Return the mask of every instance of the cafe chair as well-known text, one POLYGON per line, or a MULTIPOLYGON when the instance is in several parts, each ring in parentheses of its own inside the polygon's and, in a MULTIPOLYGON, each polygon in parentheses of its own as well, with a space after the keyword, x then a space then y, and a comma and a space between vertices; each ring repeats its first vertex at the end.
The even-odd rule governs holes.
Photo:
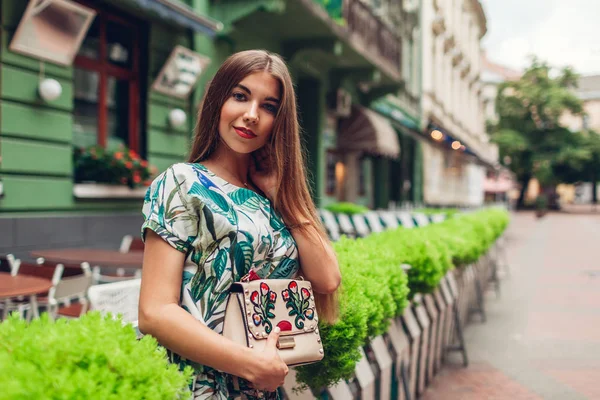
MULTIPOLYGON (((19 259, 7 257, 11 266, 11 276, 24 275, 28 275, 51 280, 54 287, 61 279, 64 269, 61 263, 55 266, 50 266, 43 264, 40 259, 36 264, 23 261, 19 259)), ((4 302, 4 306, 2 312, 2 320, 11 312, 16 311, 22 316, 25 315, 27 322, 31 320, 32 316, 37 316, 40 310, 32 308, 29 299, 22 297, 18 297, 13 299, 8 299, 4 302)), ((37 295, 37 307, 48 307, 48 299, 49 293, 37 295)))
MULTIPOLYGON (((90 309, 100 311, 103 313, 110 313, 115 317, 120 314, 123 322, 132 324, 137 332, 138 318, 138 308, 140 291, 141 279, 132 279, 126 281, 116 282, 98 285, 92 285, 88 291, 88 298, 90 302, 90 309)), ((140 335, 138 330, 138 337, 140 335)))
MULTIPOLYGON (((88 262, 81 263, 82 275, 61 278, 50 290, 48 298, 48 313, 54 319, 60 317, 77 318, 86 313, 89 307, 87 297, 87 292, 92 284, 92 273, 88 262)), ((59 265, 57 269, 64 269, 63 265, 59 265)))

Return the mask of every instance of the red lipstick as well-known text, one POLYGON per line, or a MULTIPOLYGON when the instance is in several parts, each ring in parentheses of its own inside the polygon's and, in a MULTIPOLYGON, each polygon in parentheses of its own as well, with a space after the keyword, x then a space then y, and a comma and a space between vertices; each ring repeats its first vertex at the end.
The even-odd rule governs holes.
POLYGON ((251 130, 246 128, 240 127, 234 127, 234 129, 238 135, 244 138, 248 139, 252 139, 258 136, 251 130))

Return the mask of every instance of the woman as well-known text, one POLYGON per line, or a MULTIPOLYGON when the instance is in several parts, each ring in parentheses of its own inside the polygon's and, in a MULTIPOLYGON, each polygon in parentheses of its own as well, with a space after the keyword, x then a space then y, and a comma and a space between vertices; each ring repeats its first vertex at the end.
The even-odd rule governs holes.
POLYGON ((341 279, 337 260, 318 219, 305 178, 293 86, 286 64, 275 54, 254 50, 234 54, 224 62, 208 87, 198 117, 194 141, 188 163, 174 165, 155 179, 146 195, 142 233, 146 240, 140 300, 139 327, 142 332, 152 335, 168 349, 172 362, 193 366, 196 375, 193 387, 195 399, 276 398, 275 389, 282 384, 289 368, 279 358, 276 348, 279 329, 274 329, 268 339, 268 344, 263 352, 241 346, 221 336, 225 310, 231 284, 252 271, 262 278, 290 278, 299 273, 312 283, 321 320, 333 321, 336 313, 335 293, 341 279))

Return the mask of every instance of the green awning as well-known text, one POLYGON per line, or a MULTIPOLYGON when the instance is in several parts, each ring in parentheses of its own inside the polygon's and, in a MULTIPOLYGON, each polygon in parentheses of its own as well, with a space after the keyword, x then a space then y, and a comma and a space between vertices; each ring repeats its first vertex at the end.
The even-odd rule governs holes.
POLYGON ((386 117, 396 122, 409 129, 416 131, 420 131, 420 124, 418 118, 414 117, 409 114, 404 110, 396 105, 385 99, 381 99, 372 103, 371 108, 386 117))

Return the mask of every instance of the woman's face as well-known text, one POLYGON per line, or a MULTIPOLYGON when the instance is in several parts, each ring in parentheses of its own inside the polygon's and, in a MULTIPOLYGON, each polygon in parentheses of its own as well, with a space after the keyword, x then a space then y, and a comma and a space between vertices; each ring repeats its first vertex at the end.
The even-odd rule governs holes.
POLYGON ((235 152, 247 154, 259 149, 265 145, 270 137, 280 102, 280 82, 267 72, 257 72, 249 75, 236 85, 223 105, 220 113, 219 132, 222 140, 235 152))

